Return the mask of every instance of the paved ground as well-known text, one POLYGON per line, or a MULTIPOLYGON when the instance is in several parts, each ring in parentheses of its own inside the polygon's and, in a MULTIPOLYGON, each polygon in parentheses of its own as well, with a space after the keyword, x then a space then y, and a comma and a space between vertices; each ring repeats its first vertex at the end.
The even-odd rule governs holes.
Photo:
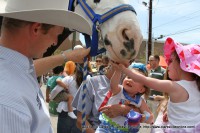
MULTIPOLYGON (((54 133, 57 133, 57 115, 54 115, 50 114, 51 122, 53 127, 54 133)), ((45 99, 46 96, 46 85, 43 85, 41 88, 42 91, 45 99)), ((48 109, 49 106, 49 105, 50 104, 46 103, 48 109)))
MULTIPOLYGON (((51 122, 53 127, 54 133, 57 133, 57 116, 56 115, 52 115, 51 113, 50 117, 51 115, 51 122)), ((141 124, 141 128, 139 132, 140 133, 150 133, 150 130, 149 125, 143 124, 141 124)), ((45 98, 45 93, 46 95, 45 90, 46 86, 44 84, 41 88, 44 96, 45 98)), ((49 106, 47 102, 46 106, 47 104, 47 108, 49 106)))

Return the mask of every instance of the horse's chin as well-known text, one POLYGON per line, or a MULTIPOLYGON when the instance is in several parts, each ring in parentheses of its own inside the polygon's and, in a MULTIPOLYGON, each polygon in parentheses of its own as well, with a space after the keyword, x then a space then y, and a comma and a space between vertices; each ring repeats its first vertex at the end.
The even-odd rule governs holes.
POLYGON ((107 54, 110 59, 115 62, 120 63, 126 66, 128 66, 130 61, 129 59, 121 58, 118 56, 117 57, 118 53, 117 55, 116 52, 111 48, 113 47, 107 46, 106 48, 108 53, 107 54))

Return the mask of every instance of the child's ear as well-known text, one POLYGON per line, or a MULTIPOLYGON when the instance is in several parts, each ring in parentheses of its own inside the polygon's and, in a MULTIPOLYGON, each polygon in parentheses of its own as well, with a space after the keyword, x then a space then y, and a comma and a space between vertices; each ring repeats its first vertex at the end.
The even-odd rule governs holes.
POLYGON ((142 93, 145 91, 145 87, 144 86, 140 88, 139 92, 142 93))

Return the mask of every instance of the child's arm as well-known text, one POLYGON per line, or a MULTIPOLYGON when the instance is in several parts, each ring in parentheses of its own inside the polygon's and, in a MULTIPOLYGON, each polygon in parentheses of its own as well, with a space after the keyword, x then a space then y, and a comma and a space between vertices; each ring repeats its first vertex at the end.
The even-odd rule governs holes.
POLYGON ((154 120, 152 119, 154 119, 153 114, 144 100, 142 98, 142 102, 140 108, 139 108, 142 115, 141 123, 145 123, 152 124, 154 120))
POLYGON ((181 92, 183 91, 179 89, 182 89, 179 85, 174 82, 173 82, 169 80, 161 80, 149 77, 147 77, 139 73, 132 71, 121 64, 120 65, 114 64, 116 68, 117 66, 118 68, 119 69, 125 74, 136 82, 141 83, 148 87, 161 92, 165 92, 169 94, 169 95, 174 94, 176 94, 181 92))
POLYGON ((63 84, 62 79, 58 78, 56 81, 57 85, 61 86, 63 88, 68 91, 68 87, 64 82, 63 84))
POLYGON ((120 80, 121 76, 121 71, 116 70, 112 76, 111 79, 110 85, 111 89, 110 90, 114 96, 115 95, 118 94, 120 91, 121 90, 118 85, 119 85, 120 80))

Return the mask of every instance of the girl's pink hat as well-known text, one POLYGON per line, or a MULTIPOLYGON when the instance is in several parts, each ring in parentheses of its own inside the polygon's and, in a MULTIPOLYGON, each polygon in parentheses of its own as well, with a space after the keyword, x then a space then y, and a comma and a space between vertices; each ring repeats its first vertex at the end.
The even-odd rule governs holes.
POLYGON ((164 53, 166 61, 168 64, 169 65, 170 56, 175 49, 178 55, 179 56, 181 69, 185 71, 197 74, 199 77, 200 75, 200 44, 197 44, 183 45, 174 41, 172 38, 167 38, 164 47, 164 53))

